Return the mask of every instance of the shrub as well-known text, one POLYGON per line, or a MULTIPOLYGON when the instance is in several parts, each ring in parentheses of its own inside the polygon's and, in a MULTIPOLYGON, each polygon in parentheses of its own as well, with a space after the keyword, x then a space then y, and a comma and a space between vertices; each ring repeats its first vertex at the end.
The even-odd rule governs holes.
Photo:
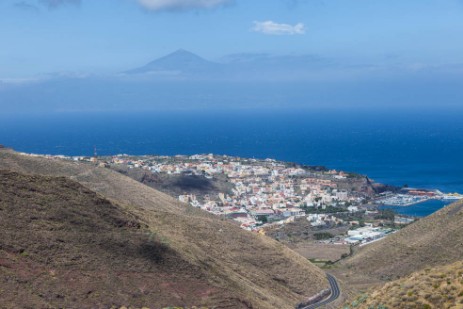
POLYGON ((326 232, 322 232, 320 233, 314 233, 314 236, 316 240, 321 240, 330 239, 334 237, 331 233, 326 232))

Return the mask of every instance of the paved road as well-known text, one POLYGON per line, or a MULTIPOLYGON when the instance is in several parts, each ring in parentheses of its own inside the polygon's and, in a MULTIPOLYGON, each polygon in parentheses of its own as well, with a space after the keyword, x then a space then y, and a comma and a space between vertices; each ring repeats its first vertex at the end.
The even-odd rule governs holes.
POLYGON ((319 308, 332 302, 339 298, 340 294, 340 290, 339 286, 335 277, 327 273, 327 277, 330 284, 331 292, 330 297, 319 302, 302 308, 303 309, 312 309, 319 308))

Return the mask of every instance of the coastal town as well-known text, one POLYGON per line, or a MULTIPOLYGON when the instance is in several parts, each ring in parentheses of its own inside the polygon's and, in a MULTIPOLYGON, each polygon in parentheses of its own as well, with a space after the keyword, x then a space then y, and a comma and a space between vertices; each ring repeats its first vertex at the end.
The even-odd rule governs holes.
MULTIPOLYGON (((154 175, 189 177, 198 177, 213 182, 218 180, 226 184, 222 192, 204 192, 200 195, 185 191, 175 196, 180 201, 213 214, 235 220, 243 229, 263 233, 270 227, 287 224, 296 220, 307 220, 312 227, 335 226, 347 225, 352 227, 345 237, 328 240, 332 243, 360 244, 378 240, 395 230, 383 225, 383 221, 365 222, 365 217, 374 217, 379 214, 379 205, 407 206, 433 199, 459 199, 463 197, 458 194, 446 195, 437 190, 431 190, 404 188, 396 188, 376 183, 365 176, 314 166, 307 166, 270 159, 254 159, 208 154, 199 155, 155 156, 139 156, 119 155, 107 157, 81 157, 47 156, 51 158, 88 162, 106 168, 124 167, 130 170, 142 170, 154 175)), ((411 223, 415 219, 396 215, 391 220, 393 225, 399 226, 411 223)))

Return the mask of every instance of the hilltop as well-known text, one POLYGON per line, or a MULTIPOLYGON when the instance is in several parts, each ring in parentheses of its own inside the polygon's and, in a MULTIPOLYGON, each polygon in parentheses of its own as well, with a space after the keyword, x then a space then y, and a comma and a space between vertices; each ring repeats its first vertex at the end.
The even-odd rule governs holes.
POLYGON ((119 165, 114 165, 110 167, 116 171, 133 179, 153 188, 176 198, 180 195, 185 193, 192 194, 217 194, 221 192, 231 192, 233 186, 224 179, 210 179, 196 175, 186 175, 182 174, 178 175, 167 175, 155 174, 139 168, 130 168, 119 165))
POLYGON ((5 238, 1 253, 3 282, 8 278, 17 278, 11 283, 1 283, 1 291, 9 295, 9 300, 14 302, 17 291, 34 296, 27 305, 53 304, 70 306, 82 303, 82 307, 124 305, 160 307, 166 304, 182 306, 203 305, 220 308, 293 308, 296 304, 328 287, 328 283, 324 273, 305 259, 277 242, 263 236, 244 231, 234 224, 179 202, 168 196, 114 171, 80 163, 21 155, 9 150, 0 150, 0 169, 5 170, 2 185, 2 210, 12 215, 7 219, 10 236, 19 232, 20 238, 5 238), (86 282, 96 282, 88 288, 93 296, 84 302, 83 294, 86 282), (58 283, 73 278, 70 290, 58 283), (62 286, 53 296, 46 291, 56 290, 53 286, 62 286), (31 279, 32 274, 41 274, 38 279, 31 279), (30 207, 36 207, 38 211, 30 212, 30 207), (106 267, 103 262, 112 261, 106 267), (106 275, 101 274, 99 264, 106 275), (104 212, 96 211, 103 206, 104 212))
POLYGON ((370 293, 362 295, 345 308, 356 308, 360 309, 375 308, 396 308, 400 309, 411 308, 423 308, 427 309, 436 308, 461 308, 463 303, 463 262, 461 261, 453 264, 434 268, 427 268, 404 278, 387 284, 383 287, 370 293))

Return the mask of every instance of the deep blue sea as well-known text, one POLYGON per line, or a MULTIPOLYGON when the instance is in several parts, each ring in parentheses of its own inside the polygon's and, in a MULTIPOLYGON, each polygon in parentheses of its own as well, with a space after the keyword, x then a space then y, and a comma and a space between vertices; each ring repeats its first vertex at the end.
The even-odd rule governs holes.
MULTIPOLYGON (((312 165, 323 165, 331 168, 365 174, 376 181, 400 186, 406 184, 412 187, 436 188, 446 192, 463 192, 463 114, 458 112, 386 111, 353 112, 348 110, 286 111, 281 109, 268 111, 246 110, 222 111, 197 111, 159 112, 67 113, 23 115, 0 115, 0 143, 20 151, 45 154, 91 155, 95 145, 99 155, 121 154, 160 154, 165 155, 207 153, 224 154, 243 157, 272 158, 312 165)), ((417 212, 413 207, 426 207, 421 204, 406 209, 411 213, 417 212)), ((431 211, 443 205, 430 205, 431 211)))

